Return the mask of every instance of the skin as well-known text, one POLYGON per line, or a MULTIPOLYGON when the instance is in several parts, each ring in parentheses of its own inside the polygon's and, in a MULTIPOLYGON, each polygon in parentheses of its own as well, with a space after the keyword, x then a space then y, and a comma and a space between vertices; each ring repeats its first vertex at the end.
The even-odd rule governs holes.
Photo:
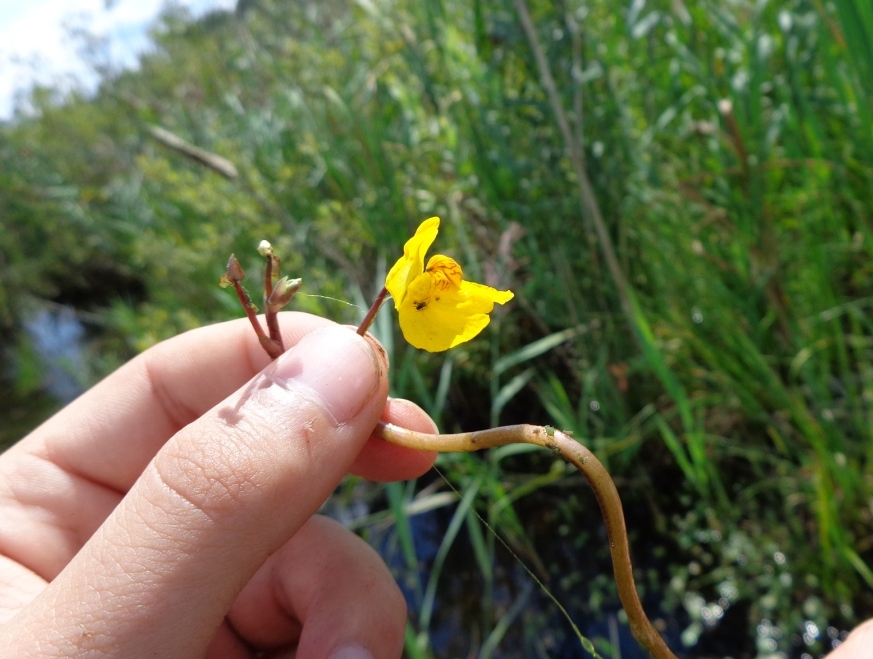
POLYGON ((873 619, 870 619, 860 625, 853 630, 845 641, 835 650, 827 655, 827 659, 863 659, 870 656, 871 648, 873 645, 873 619))
POLYGON ((281 320, 287 352, 271 364, 244 320, 202 328, 157 345, 118 370, 0 456, 0 657, 245 657, 262 656, 348 659, 401 657, 406 605, 386 566, 364 542, 334 522, 314 514, 348 471, 378 480, 407 479, 428 470, 435 454, 392 446, 370 436, 379 419, 430 434, 437 429, 425 413, 409 401, 387 400, 387 363, 381 346, 327 320, 289 312, 281 320))

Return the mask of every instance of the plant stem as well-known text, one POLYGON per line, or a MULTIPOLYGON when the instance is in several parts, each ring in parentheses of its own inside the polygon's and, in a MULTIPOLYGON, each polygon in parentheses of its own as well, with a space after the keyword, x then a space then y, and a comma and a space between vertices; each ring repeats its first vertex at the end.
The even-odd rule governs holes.
POLYGON ((632 633, 639 643, 645 647, 655 659, 677 659, 648 618, 638 596, 634 580, 627 534, 621 501, 616 486, 604 466, 589 449, 562 432, 546 427, 527 425, 506 426, 467 433, 435 435, 416 432, 380 421, 373 434, 391 443, 413 449, 442 452, 467 452, 514 443, 527 443, 543 447, 558 453, 577 468, 591 486, 599 504, 607 531, 610 550, 619 597, 627 614, 632 633))
POLYGON ((383 287, 375 299, 372 305, 365 316, 357 330, 357 333, 362 336, 364 335, 372 324, 378 312, 385 300, 388 294, 388 289, 383 287))
POLYGON ((582 214, 593 226, 605 261, 616 288, 624 313, 635 337, 637 333, 634 309, 631 301, 632 291, 618 260, 609 231, 603 217, 590 179, 588 175, 580 142, 574 137, 555 81, 525 0, 514 0, 523 30, 528 40, 540 73, 540 82, 548 95, 553 111, 576 177, 579 190, 582 214))
POLYGON ((281 333, 278 323, 278 312, 271 312, 268 308, 265 312, 266 320, 269 332, 269 339, 277 344, 279 348, 278 354, 282 354, 285 350, 281 333))
MULTIPOLYGON (((273 269, 274 257, 271 252, 266 255, 266 261, 264 273, 264 298, 265 300, 269 299, 272 292, 273 286, 272 282, 273 278, 273 269)), ((278 278, 278 261, 276 264, 276 278, 278 278)))
POLYGON ((236 280, 231 283, 242 306, 259 339, 264 336, 264 332, 260 324, 257 319, 257 308, 252 301, 246 289, 236 280))
POLYGON ((266 335, 257 318, 257 307, 252 301, 248 292, 239 281, 234 280, 230 282, 233 287, 240 302, 256 334, 261 345, 271 358, 275 359, 284 352, 283 348, 275 343, 266 335))
POLYGON ((266 260, 264 280, 264 284, 265 316, 270 339, 278 345, 280 355, 285 351, 281 331, 279 327, 277 310, 271 310, 270 305, 265 302, 270 299, 273 289, 273 277, 278 278, 280 264, 279 259, 270 252, 266 256, 266 260))

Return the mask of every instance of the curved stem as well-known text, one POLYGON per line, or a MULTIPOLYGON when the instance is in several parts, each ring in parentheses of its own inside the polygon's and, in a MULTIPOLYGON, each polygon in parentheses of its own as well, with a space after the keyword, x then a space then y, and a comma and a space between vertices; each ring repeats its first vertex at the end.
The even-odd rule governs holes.
POLYGON ((466 433, 439 435, 420 433, 380 421, 373 434, 391 443, 414 449, 441 452, 467 452, 514 443, 525 443, 537 445, 558 453, 580 471, 592 488, 599 504, 607 531, 617 587, 622 604, 627 614, 633 635, 650 653, 655 659, 677 659, 648 618, 639 599, 634 581, 627 534, 621 501, 616 486, 605 468, 589 449, 564 433, 553 428, 530 425, 507 426, 466 433))

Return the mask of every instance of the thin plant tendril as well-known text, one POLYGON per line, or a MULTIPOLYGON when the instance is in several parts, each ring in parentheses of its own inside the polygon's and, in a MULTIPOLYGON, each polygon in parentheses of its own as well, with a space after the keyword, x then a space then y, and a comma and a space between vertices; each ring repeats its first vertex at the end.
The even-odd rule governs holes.
MULTIPOLYGON (((583 648, 596 659, 603 659, 589 639, 583 635, 565 607, 542 581, 536 575, 525 562, 509 545, 499 533, 474 509, 469 508, 478 519, 509 553, 558 609, 570 625, 583 648)), ((433 468, 448 486, 460 499, 462 495, 435 464, 433 468)))
POLYGON ((296 294, 299 296, 311 297, 334 301, 348 306, 353 307, 359 310, 364 310, 360 305, 338 298, 327 296, 314 294, 302 293, 303 292, 296 294))

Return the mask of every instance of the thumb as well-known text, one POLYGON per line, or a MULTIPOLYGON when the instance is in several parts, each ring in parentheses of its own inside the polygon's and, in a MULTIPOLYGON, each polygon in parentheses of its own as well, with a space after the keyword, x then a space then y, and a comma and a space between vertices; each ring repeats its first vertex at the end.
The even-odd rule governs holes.
POLYGON ((233 600, 257 569, 313 515, 339 482, 370 435, 385 405, 387 392, 385 353, 346 327, 332 326, 313 331, 242 389, 168 440, 118 507, 75 558, 22 615, 18 629, 30 628, 29 647, 37 630, 43 647, 76 649, 76 655, 188 657, 202 655, 233 600))

